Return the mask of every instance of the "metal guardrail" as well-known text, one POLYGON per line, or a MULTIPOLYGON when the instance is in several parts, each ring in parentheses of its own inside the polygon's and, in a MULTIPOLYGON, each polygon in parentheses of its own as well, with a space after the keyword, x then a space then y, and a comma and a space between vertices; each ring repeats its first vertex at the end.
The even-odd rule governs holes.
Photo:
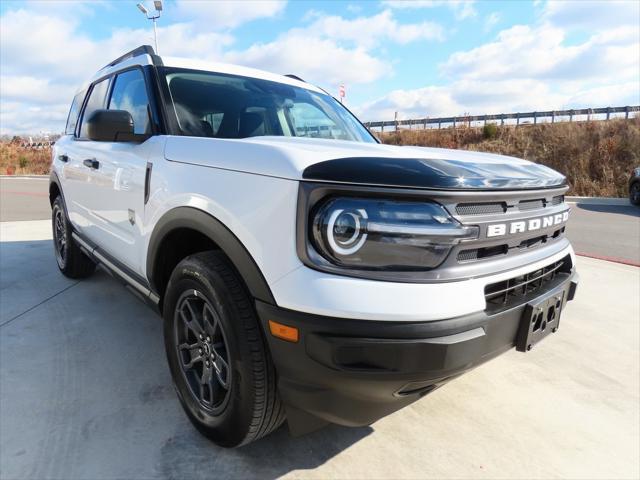
POLYGON ((528 120, 533 119, 533 124, 537 124, 539 119, 551 118, 551 123, 555 122, 557 117, 569 117, 569 122, 573 121, 573 116, 584 115, 606 115, 605 121, 611 119, 611 114, 624 113, 627 120, 632 112, 640 112, 640 106, 626 106, 622 107, 610 107, 530 112, 524 112, 500 114, 478 115, 472 115, 449 117, 409 119, 401 120, 397 119, 388 121, 364 122, 369 129, 374 128, 380 128, 383 132, 385 127, 394 127, 396 131, 400 126, 417 126, 425 129, 431 125, 437 125, 441 129, 443 124, 451 124, 455 129, 457 125, 466 125, 471 126, 471 122, 477 122, 500 121, 503 126, 506 120, 516 120, 516 126, 519 126, 523 120, 528 120))

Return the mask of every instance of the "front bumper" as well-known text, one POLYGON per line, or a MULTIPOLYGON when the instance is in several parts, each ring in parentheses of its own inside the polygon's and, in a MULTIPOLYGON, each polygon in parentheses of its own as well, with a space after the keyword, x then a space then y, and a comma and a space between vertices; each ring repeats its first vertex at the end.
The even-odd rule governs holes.
POLYGON ((544 291, 527 296, 497 312, 482 312, 443 320, 423 322, 397 322, 344 319, 301 313, 257 301, 257 307, 277 370, 280 395, 286 406, 290 429, 295 434, 300 434, 317 428, 325 423, 355 426, 367 425, 415 401, 453 378, 515 346, 522 316, 528 303, 544 295, 561 292, 565 303, 574 297, 578 281, 577 273, 573 270, 558 275, 544 291), (269 334, 269 319, 299 329, 299 342, 293 343, 281 340, 269 334))

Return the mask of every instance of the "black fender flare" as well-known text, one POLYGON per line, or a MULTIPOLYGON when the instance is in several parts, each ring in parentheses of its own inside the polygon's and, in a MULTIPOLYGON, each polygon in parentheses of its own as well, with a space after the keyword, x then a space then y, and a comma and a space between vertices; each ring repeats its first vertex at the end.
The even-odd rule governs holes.
POLYGON ((165 213, 156 224, 151 235, 147 252, 146 273, 153 290, 158 291, 154 276, 154 270, 158 252, 164 238, 175 229, 188 228, 197 231, 206 236, 217 245, 230 260, 244 281, 252 296, 261 301, 275 305, 275 300, 264 276, 253 258, 238 238, 221 222, 207 212, 191 207, 176 207, 165 213))
POLYGON ((66 204, 62 187, 62 185, 57 174, 53 169, 50 173, 49 178, 49 196, 50 204, 54 203, 51 197, 51 187, 54 183, 57 187, 59 192, 63 199, 63 204, 67 205, 66 204))

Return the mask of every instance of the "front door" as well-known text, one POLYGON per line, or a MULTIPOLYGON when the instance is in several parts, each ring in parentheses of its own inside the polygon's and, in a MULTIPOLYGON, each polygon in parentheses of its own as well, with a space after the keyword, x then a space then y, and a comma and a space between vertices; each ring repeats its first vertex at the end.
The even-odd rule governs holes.
MULTIPOLYGON (((141 273, 141 228, 143 224, 145 200, 145 181, 151 142, 102 142, 90 141, 91 149, 94 154, 94 172, 93 194, 88 201, 92 219, 96 228, 91 232, 91 238, 103 251, 137 273, 141 273)), ((149 104, 144 75, 139 67, 116 74, 108 104, 109 109, 129 111, 134 121, 134 133, 139 134, 150 134, 149 104)))

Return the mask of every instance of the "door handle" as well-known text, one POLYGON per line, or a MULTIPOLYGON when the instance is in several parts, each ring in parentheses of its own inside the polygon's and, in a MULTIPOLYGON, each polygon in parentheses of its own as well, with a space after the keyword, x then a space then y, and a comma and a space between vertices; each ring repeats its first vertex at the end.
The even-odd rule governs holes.
POLYGON ((69 161, 69 157, 65 154, 62 154, 58 156, 58 159, 64 163, 67 163, 69 161))
POLYGON ((83 162, 84 165, 90 168, 95 169, 99 169, 99 165, 100 165, 99 161, 98 161, 94 159, 85 159, 83 162))

